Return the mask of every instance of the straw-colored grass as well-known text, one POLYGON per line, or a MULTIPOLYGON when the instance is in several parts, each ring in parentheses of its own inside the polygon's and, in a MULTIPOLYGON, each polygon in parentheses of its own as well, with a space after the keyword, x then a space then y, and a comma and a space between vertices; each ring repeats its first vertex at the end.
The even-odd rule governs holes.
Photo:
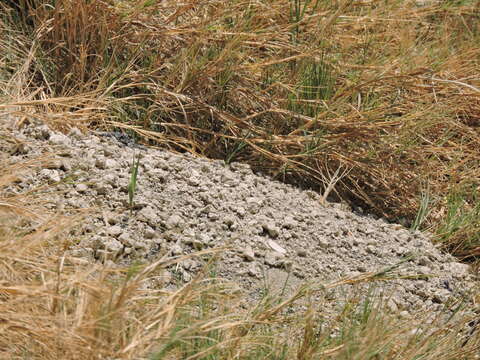
MULTIPOLYGON (((480 54, 480 1, 439 1, 261 0, 109 1, 20 1, 22 12, 10 8, 11 1, 0 1, 0 119, 21 126, 38 119, 64 131, 73 126, 82 128, 117 127, 153 144, 210 157, 250 163, 255 169, 279 179, 312 188, 393 220, 403 220, 412 227, 433 230, 446 249, 459 256, 472 258, 479 254, 478 228, 480 221, 477 194, 479 184, 480 54)), ((266 299, 245 309, 243 295, 224 282, 201 275, 190 284, 175 291, 142 286, 149 278, 158 277, 173 259, 163 259, 152 265, 123 269, 83 264, 65 255, 70 239, 68 231, 78 219, 43 211, 39 191, 12 196, 5 189, 22 172, 46 160, 42 159, 14 167, 0 163, 0 356, 11 359, 398 359, 474 359, 480 345, 477 331, 464 332, 468 318, 454 318, 448 323, 426 324, 422 331, 416 323, 385 311, 378 296, 367 307, 353 297, 339 312, 335 322, 326 323, 320 303, 289 316, 286 310, 292 303, 309 304, 310 295, 322 296, 320 291, 307 286, 289 299, 266 299)))
MULTIPOLYGON (((478 186, 479 137, 477 129, 480 115, 479 46, 479 3, 475 1, 308 1, 292 0, 270 1, 94 1, 58 1, 52 5, 45 1, 32 0, 30 10, 22 15, 10 10, 1 20, 1 32, 17 33, 13 40, 4 37, 0 45, 7 75, 3 75, 2 89, 8 103, 17 103, 17 110, 31 117, 41 117, 61 127, 74 123, 123 128, 169 148, 232 161, 243 161, 277 178, 324 192, 330 182, 324 175, 339 168, 349 169, 330 194, 389 219, 413 224, 421 205, 422 194, 429 188, 429 209, 423 211, 422 227, 440 231, 440 238, 451 251, 463 256, 475 253, 479 245, 474 229, 466 225, 448 232, 447 239, 441 229, 449 226, 449 199, 456 194, 472 194, 478 186)), ((459 211, 470 213, 470 224, 478 224, 471 196, 464 196, 459 211)))

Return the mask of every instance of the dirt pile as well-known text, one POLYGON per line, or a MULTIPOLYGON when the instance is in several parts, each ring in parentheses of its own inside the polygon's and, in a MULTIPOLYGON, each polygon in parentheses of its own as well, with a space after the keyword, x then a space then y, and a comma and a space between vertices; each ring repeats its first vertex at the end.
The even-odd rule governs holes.
MULTIPOLYGON (((51 184, 48 196, 52 210, 68 212, 84 208, 99 208, 72 238, 71 255, 93 261, 109 261, 118 264, 127 264, 139 259, 150 261, 160 256, 189 254, 198 250, 227 246, 216 268, 216 275, 237 281, 254 296, 266 286, 291 289, 306 280, 323 284, 347 277, 359 277, 393 267, 396 279, 381 284, 391 295, 387 304, 391 310, 405 313, 423 309, 440 309, 454 299, 464 298, 474 281, 468 267, 436 249, 425 235, 417 231, 412 233, 401 226, 343 210, 338 204, 320 205, 320 195, 310 191, 304 191, 254 174, 247 165, 236 163, 229 165, 223 163, 134 145, 128 138, 105 132, 98 136, 85 136, 73 129, 68 136, 50 131, 46 126, 29 126, 20 131, 15 130, 16 141, 0 141, 0 152, 7 162, 14 162, 52 151, 56 154, 51 166, 33 174, 22 177, 10 191, 15 192, 24 191, 46 182, 51 184), (128 187, 133 156, 140 156, 138 183, 133 213, 128 208, 128 187)), ((181 262, 160 280, 165 285, 188 281, 205 263, 201 258, 191 258, 181 262)))

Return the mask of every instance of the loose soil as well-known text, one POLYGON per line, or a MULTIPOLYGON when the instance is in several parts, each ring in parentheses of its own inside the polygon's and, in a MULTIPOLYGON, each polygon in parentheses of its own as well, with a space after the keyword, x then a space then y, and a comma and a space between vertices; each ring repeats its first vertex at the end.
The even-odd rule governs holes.
MULTIPOLYGON (((126 266, 136 261, 150 262, 161 257, 193 254, 200 250, 223 248, 210 272, 214 276, 235 281, 254 300, 269 291, 283 292, 286 296, 303 283, 321 286, 343 279, 359 279, 377 274, 377 287, 387 295, 386 304, 392 312, 406 315, 425 310, 438 311, 466 298, 475 281, 468 266, 441 252, 432 243, 428 235, 417 231, 412 232, 399 225, 349 211, 338 204, 322 204, 320 195, 311 191, 304 191, 253 173, 249 166, 239 163, 229 164, 137 145, 127 136, 119 133, 101 133, 86 136, 75 128, 67 135, 51 131, 46 125, 32 124, 17 130, 12 119, 3 123, 0 151, 2 163, 16 163, 50 153, 55 154, 49 165, 21 176, 8 190, 12 193, 24 192, 49 182, 48 192, 44 195, 50 210, 71 215, 83 209, 92 209, 86 219, 69 237, 68 255, 83 261, 106 262, 113 266, 126 266), (135 157, 140 158, 138 180, 133 211, 129 207, 128 188, 132 163, 135 157), (396 279, 384 282, 389 276, 396 279)), ((185 258, 160 275, 157 282, 145 286, 175 287, 191 280, 206 264, 208 255, 185 258)), ((331 300, 345 297, 358 287, 347 285, 331 290, 331 300)), ((341 302, 333 301, 326 312, 333 311, 341 302)))

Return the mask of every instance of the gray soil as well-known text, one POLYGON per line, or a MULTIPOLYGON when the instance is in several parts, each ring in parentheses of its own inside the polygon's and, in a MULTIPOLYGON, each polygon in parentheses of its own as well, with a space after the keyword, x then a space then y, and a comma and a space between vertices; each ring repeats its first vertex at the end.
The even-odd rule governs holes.
MULTIPOLYGON (((423 309, 439 310, 451 303, 452 299, 463 299, 475 282, 468 266, 437 250, 426 234, 410 231, 399 225, 347 211, 338 204, 321 205, 319 193, 303 190, 254 174, 248 165, 237 163, 227 165, 222 161, 215 161, 134 145, 129 138, 112 133, 85 136, 75 129, 67 135, 54 132, 42 125, 30 125, 20 130, 14 129, 10 120, 8 133, 15 141, 0 140, 0 154, 6 163, 14 163, 53 151, 56 159, 50 166, 24 176, 11 188, 11 192, 22 192, 47 182, 51 184, 48 197, 51 210, 68 213, 87 208, 96 208, 73 236, 69 255, 91 261, 107 261, 112 264, 125 265, 139 260, 152 261, 163 256, 180 256, 202 250, 225 247, 215 268, 216 276, 236 281, 255 299, 267 288, 290 291, 304 282, 326 285, 340 279, 360 277, 397 265, 393 270, 398 279, 380 282, 380 286, 390 296, 386 306, 392 311, 407 315, 423 309), (128 205, 128 187, 133 156, 140 156, 137 193, 134 198, 135 207, 131 214, 128 205)), ((172 287, 190 280, 205 264, 204 257, 190 257, 163 274, 161 284, 172 287)))

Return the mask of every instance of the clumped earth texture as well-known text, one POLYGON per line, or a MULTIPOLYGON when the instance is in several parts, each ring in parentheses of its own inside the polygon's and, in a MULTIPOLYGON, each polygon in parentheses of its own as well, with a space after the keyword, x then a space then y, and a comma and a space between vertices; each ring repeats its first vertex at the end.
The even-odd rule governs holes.
MULTIPOLYGON (((222 248, 211 272, 216 277, 234 281, 252 299, 259 299, 266 290, 289 295, 303 283, 316 284, 321 288, 341 279, 357 279, 372 273, 380 273, 377 286, 386 296, 386 307, 397 314, 408 316, 422 310, 445 312, 445 308, 468 297, 475 280, 467 265, 440 251, 432 243, 428 235, 366 215, 352 212, 339 204, 322 204, 320 194, 295 188, 254 173, 248 165, 199 158, 189 154, 179 154, 135 144, 129 137, 116 132, 101 132, 86 135, 74 128, 67 134, 58 133, 41 124, 30 124, 19 129, 14 126, 14 121, 7 121, 2 131, 16 141, 0 140, 0 154, 4 163, 15 163, 50 153, 56 154, 48 166, 20 177, 8 190, 12 193, 24 192, 46 183, 50 184, 45 195, 51 210, 71 215, 80 209, 90 209, 91 213, 71 235, 68 254, 82 261, 107 262, 113 266, 123 266, 138 262, 151 262, 162 257, 187 255, 211 249, 222 248), (138 176, 133 209, 129 207, 128 189, 132 161, 139 158, 138 176), (386 276, 394 276, 394 280, 384 281, 386 276), (386 268, 392 271, 381 275, 386 268)), ((177 287, 189 281, 206 265, 208 256, 188 256, 172 266, 148 286, 177 287)), ((331 289, 332 302, 325 304, 325 314, 333 314, 342 299, 358 289, 355 285, 345 285, 331 289)))

